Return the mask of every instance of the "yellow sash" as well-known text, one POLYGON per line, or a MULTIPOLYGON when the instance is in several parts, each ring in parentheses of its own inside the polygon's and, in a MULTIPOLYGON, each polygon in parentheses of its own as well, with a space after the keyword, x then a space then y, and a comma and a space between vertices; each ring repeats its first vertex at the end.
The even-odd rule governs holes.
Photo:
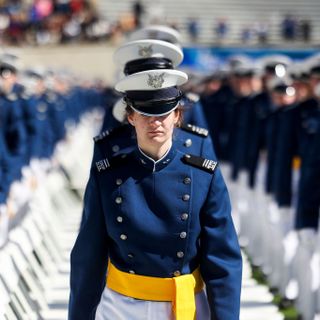
POLYGON ((177 320, 194 320, 196 312, 195 299, 195 293, 200 292, 203 288, 203 281, 198 267, 192 274, 183 275, 171 278, 162 278, 138 275, 124 272, 116 268, 113 264, 109 262, 107 280, 107 287, 123 295, 142 300, 161 301, 171 301, 173 305, 173 309, 176 319, 177 320))

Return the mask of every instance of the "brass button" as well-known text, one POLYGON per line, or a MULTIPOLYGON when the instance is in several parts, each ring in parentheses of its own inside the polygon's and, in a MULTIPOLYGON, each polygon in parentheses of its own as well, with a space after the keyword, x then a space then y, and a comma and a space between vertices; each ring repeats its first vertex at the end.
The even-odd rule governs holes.
POLYGON ((129 270, 130 275, 131 274, 135 274, 135 271, 133 270, 129 270))
POLYGON ((116 185, 118 185, 118 186, 122 184, 122 179, 117 179, 116 181, 116 185))
POLYGON ((184 256, 184 252, 180 251, 177 252, 177 257, 179 258, 183 258, 184 256))
POLYGON ((188 140, 185 140, 184 144, 186 147, 190 147, 192 144, 192 140, 190 139, 186 139, 188 140))
POLYGON ((181 214, 181 220, 185 221, 186 220, 187 220, 189 216, 188 213, 185 213, 181 214))
POLYGON ((185 232, 181 232, 180 234, 180 238, 183 239, 185 239, 187 235, 187 233, 185 232))
POLYGON ((120 235, 121 240, 127 240, 127 235, 123 234, 120 235))
POLYGON ((115 200, 115 201, 117 204, 121 204, 122 202, 122 197, 117 197, 115 200))
POLYGON ((118 152, 120 149, 121 148, 117 145, 114 145, 112 148, 113 153, 114 152, 118 152))
POLYGON ((129 253, 128 256, 131 260, 134 256, 133 254, 129 253))
POLYGON ((191 182, 191 178, 189 177, 185 177, 183 181, 184 184, 190 184, 191 182))
POLYGON ((178 270, 175 270, 177 271, 173 271, 175 272, 173 273, 175 277, 182 275, 180 274, 182 273, 178 270))
POLYGON ((185 194, 184 196, 183 194, 183 198, 182 196, 183 201, 189 201, 190 197, 190 195, 189 194, 185 194))
POLYGON ((118 216, 117 218, 117 222, 122 223, 123 221, 123 217, 122 216, 118 216))

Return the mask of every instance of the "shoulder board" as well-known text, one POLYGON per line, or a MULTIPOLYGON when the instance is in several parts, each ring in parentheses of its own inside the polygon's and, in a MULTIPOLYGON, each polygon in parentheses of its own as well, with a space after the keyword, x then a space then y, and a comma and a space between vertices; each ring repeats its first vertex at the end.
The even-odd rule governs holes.
POLYGON ((187 131, 195 134, 200 136, 207 137, 209 133, 207 129, 199 127, 194 125, 188 124, 182 124, 180 128, 185 131, 187 131))
POLYGON ((98 142, 104 139, 104 138, 125 132, 129 129, 130 129, 129 125, 124 125, 108 130, 106 130, 101 133, 97 136, 93 138, 95 142, 98 142))
POLYGON ((94 142, 97 142, 103 139, 107 136, 108 136, 110 132, 111 131, 107 130, 102 132, 101 133, 93 138, 94 142))
POLYGON ((204 158, 198 156, 187 154, 185 154, 182 159, 183 162, 190 165, 211 173, 213 173, 216 168, 218 163, 215 161, 204 158))
POLYGON ((47 101, 52 103, 56 101, 57 99, 57 97, 55 93, 53 92, 47 92, 46 95, 46 99, 47 101))
POLYGON ((190 101, 195 103, 199 101, 200 100, 200 96, 197 94, 189 92, 190 93, 186 93, 185 97, 186 96, 190 101))
POLYGON ((104 171, 110 168, 114 168, 124 163, 127 158, 127 154, 125 153, 123 153, 109 159, 107 158, 102 159, 95 162, 98 172, 104 171))
POLYGON ((25 90, 20 94, 20 97, 25 100, 27 100, 33 95, 31 93, 25 90))

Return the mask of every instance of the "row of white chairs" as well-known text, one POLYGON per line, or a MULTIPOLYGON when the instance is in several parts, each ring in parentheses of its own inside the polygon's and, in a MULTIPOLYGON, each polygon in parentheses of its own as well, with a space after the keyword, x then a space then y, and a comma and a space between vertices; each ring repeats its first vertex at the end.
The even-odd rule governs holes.
MULTIPOLYGON (((54 157, 50 161, 50 166, 38 175, 37 188, 31 192, 31 196, 26 197, 27 212, 19 222, 8 234, 7 240, 0 250, 0 320, 58 320, 67 319, 67 315, 69 295, 70 254, 80 225, 82 206, 82 197, 88 175, 92 153, 93 142, 92 137, 98 132, 101 119, 101 114, 95 111, 83 116, 79 125, 69 130, 67 138, 57 145, 54 157)), ((24 197, 16 192, 17 203, 24 197)), ((22 193, 24 189, 20 188, 22 193)))
POLYGON ((66 319, 69 290, 69 254, 77 232, 80 221, 81 202, 72 192, 68 186, 68 181, 61 172, 56 171, 49 174, 46 184, 37 190, 30 204, 29 211, 19 226, 10 231, 8 241, 0 252, 0 319, 17 320, 50 319, 66 319), (56 188, 57 182, 64 187, 57 192, 56 188))

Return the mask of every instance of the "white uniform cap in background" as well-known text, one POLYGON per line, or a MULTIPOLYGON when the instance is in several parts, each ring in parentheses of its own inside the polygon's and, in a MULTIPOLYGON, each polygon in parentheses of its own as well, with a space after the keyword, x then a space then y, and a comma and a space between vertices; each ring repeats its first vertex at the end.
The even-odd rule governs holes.
POLYGON ((300 62, 295 62, 291 64, 288 68, 288 75, 295 80, 302 80, 307 78, 309 70, 309 65, 304 61, 298 61, 300 62))
POLYGON ((162 25, 152 25, 135 31, 130 35, 129 39, 133 41, 134 40, 150 39, 154 39, 166 41, 175 44, 180 44, 181 42, 181 37, 180 33, 176 30, 170 27, 162 25))
POLYGON ((0 54, 0 65, 4 67, 7 67, 16 71, 18 71, 22 68, 22 64, 19 57, 16 55, 11 53, 5 52, 0 54))
POLYGON ((320 74, 320 54, 318 55, 314 55, 308 58, 306 62, 307 73, 308 72, 310 74, 320 74))
POLYGON ((125 77, 118 82, 115 86, 115 89, 120 92, 132 91, 136 90, 145 91, 150 91, 155 90, 182 85, 187 82, 188 78, 187 74, 183 72, 175 70, 165 69, 159 70, 151 70, 139 72, 125 77))
POLYGON ((273 77, 268 81, 267 86, 270 91, 273 91, 278 92, 292 96, 295 94, 295 90, 293 86, 293 82, 291 78, 287 77, 273 77))
POLYGON ((183 53, 181 49, 175 45, 171 43, 165 41, 159 40, 146 39, 142 40, 133 41, 126 43, 116 50, 114 54, 114 60, 117 64, 124 65, 130 61, 146 58, 165 58, 169 59, 172 63, 174 67, 178 66, 182 62, 183 58, 183 53))
POLYGON ((123 123, 126 117, 126 104, 122 98, 118 100, 117 100, 115 104, 113 105, 112 110, 112 114, 116 120, 122 123, 123 123))

